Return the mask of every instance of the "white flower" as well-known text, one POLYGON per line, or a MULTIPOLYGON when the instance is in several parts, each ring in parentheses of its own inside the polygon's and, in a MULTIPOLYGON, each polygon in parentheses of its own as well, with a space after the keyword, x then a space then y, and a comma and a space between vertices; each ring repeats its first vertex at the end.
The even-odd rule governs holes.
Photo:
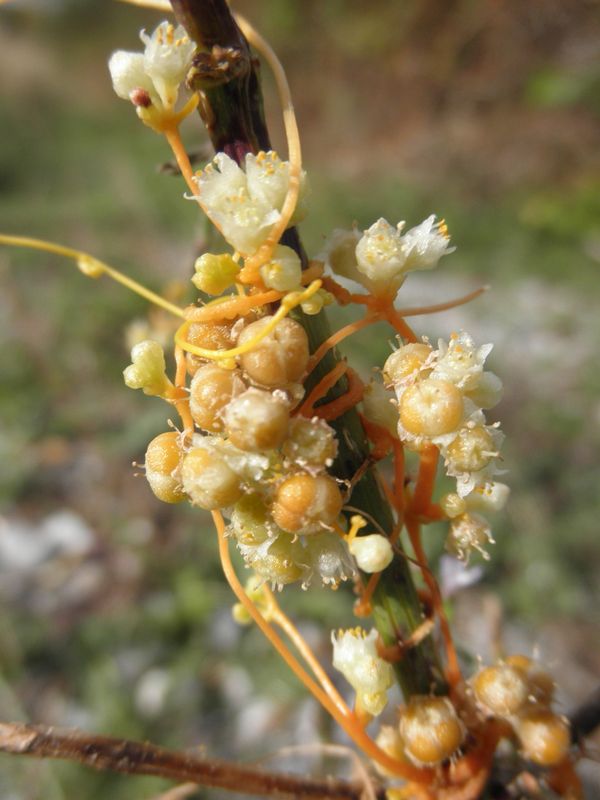
POLYGON ((137 53, 120 50, 113 53, 108 63, 114 90, 119 97, 127 100, 136 89, 141 89, 147 92, 154 103, 158 102, 158 96, 152 80, 145 70, 143 53, 137 53))
POLYGON ((458 334, 453 334, 447 344, 441 339, 438 343, 437 360, 431 376, 452 382, 459 388, 466 391, 476 390, 482 378, 485 360, 493 348, 493 344, 486 344, 476 348, 474 341, 470 334, 462 331, 458 334))
POLYGON ((510 489, 506 484, 499 482, 492 482, 478 486, 469 494, 465 498, 466 505, 469 510, 489 512, 496 512, 501 510, 505 505, 508 499, 510 493, 510 489))
POLYGON ((449 247, 449 238, 446 225, 443 221, 436 222, 436 216, 432 215, 419 225, 407 231, 402 238, 402 242, 405 254, 405 271, 430 269, 436 266, 441 257, 454 251, 455 247, 449 247))
POLYGON ((380 714, 387 702, 387 690, 393 685, 393 670, 390 664, 379 656, 376 650, 377 632, 373 628, 368 635, 360 628, 338 631, 338 637, 332 632, 333 654, 333 666, 341 672, 357 693, 357 700, 368 713, 375 715, 380 714))
POLYGON ((393 558, 393 552, 392 547, 388 539, 380 534, 369 534, 371 535, 359 536, 352 539, 349 544, 349 549, 351 553, 355 558, 358 566, 361 570, 367 573, 374 573, 383 571, 391 562, 393 558))
POLYGON ((218 153, 213 160, 195 179, 199 189, 199 195, 208 216, 221 231, 226 240, 242 255, 249 255, 255 252, 266 239, 273 225, 278 221, 289 183, 289 163, 281 161, 275 152, 246 155, 246 173, 226 154, 218 153))
POLYGON ((324 248, 317 258, 325 263, 335 275, 339 275, 361 284, 364 280, 364 276, 358 271, 356 256, 356 247, 362 236, 355 227, 354 230, 334 229, 325 242, 324 248))
POLYGON ((109 61, 109 68, 115 91, 120 98, 130 99, 133 92, 138 88, 147 92, 153 105, 170 109, 175 105, 181 84, 190 66, 196 46, 188 37, 182 25, 176 27, 165 21, 158 26, 150 36, 144 30, 139 35, 145 46, 144 53, 124 51, 115 51, 109 61))
POLYGON ((356 247, 357 270, 380 289, 397 288, 403 276, 403 270, 406 260, 406 252, 400 232, 403 222, 396 228, 392 227, 384 218, 380 219, 364 232, 356 247))
POLYGON ((465 498, 478 487, 488 485, 496 474, 501 474, 503 470, 498 467, 498 458, 500 449, 505 437, 496 425, 482 425, 483 413, 479 411, 473 415, 468 423, 458 431, 457 435, 448 444, 442 445, 440 449, 445 461, 446 471, 449 476, 456 477, 457 481, 457 494, 461 497, 465 498))
POLYGON ((476 550, 488 561, 490 557, 485 549, 485 545, 495 543, 488 522, 481 516, 467 512, 451 520, 450 531, 446 543, 446 550, 452 555, 468 563, 471 552, 476 550))

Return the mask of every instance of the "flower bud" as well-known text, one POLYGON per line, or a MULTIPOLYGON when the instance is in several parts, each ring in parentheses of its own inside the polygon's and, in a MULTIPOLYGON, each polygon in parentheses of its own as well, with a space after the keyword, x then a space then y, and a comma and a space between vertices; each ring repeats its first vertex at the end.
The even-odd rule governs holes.
POLYGON ((399 403, 399 412, 400 422, 404 429, 415 436, 434 437, 450 433, 460 425, 463 417, 463 401, 461 393, 452 383, 442 380, 426 379, 408 387, 402 394, 399 403))
MULTIPOLYGON (((387 725, 383 725, 380 729, 375 740, 377 746, 392 758, 398 761, 407 762, 407 757, 404 748, 404 744, 397 727, 387 725)), ((376 762, 374 762, 374 766, 380 774, 386 777, 395 777, 395 774, 376 762)), ((387 796, 390 796, 388 791, 387 796)))
POLYGON ((219 254, 205 253, 196 260, 194 267, 195 273, 192 278, 192 282, 197 289, 211 295, 219 295, 234 283, 240 268, 229 253, 219 254))
MULTIPOLYGON (((306 333, 300 324, 288 318, 283 318, 267 336, 258 342, 254 348, 240 357, 240 364, 250 379, 256 384, 269 387, 281 387, 299 380, 304 372, 309 358, 308 341, 306 333)), ((246 326, 242 331, 238 340, 240 346, 253 341, 266 325, 271 321, 272 317, 264 317, 246 326)))
POLYGON ((412 378, 416 378, 420 373, 424 364, 433 351, 430 345, 423 343, 409 343, 392 352, 386 361, 383 367, 383 377, 386 385, 398 385, 412 378))
POLYGON ((299 541, 294 541, 288 534, 282 533, 273 540, 269 539, 262 544, 256 547, 243 544, 239 544, 239 549, 247 563, 263 579, 278 587, 299 581, 303 578, 305 570, 305 563, 303 549, 299 541))
POLYGON ((464 727, 457 715, 455 708, 447 697, 439 697, 415 695, 410 700, 401 714, 399 729, 406 753, 413 762, 420 766, 433 766, 441 763, 453 755, 460 746, 464 738, 464 727))
POLYGON ((349 543, 349 550, 354 557, 359 568, 366 573, 374 573, 383 571, 391 562, 393 558, 393 552, 392 547, 388 539, 380 534, 372 534, 364 536, 358 536, 352 539, 349 543))
POLYGON ((340 513, 343 503, 342 497, 336 481, 327 475, 298 474, 284 480, 277 489, 272 510, 273 519, 283 530, 293 533, 314 533, 335 522, 340 513))
POLYGON ((181 485, 180 468, 182 456, 181 439, 180 434, 174 431, 170 431, 161 434, 153 439, 148 446, 145 457, 145 474, 151 489, 157 498, 168 503, 177 503, 182 501, 187 497, 181 485))
POLYGON ((272 259, 260 268, 260 274, 264 284, 268 288, 283 292, 288 292, 296 289, 300 286, 302 271, 301 262, 296 252, 289 247, 282 245, 277 245, 274 251, 272 259))
POLYGON ((555 682, 550 674, 539 668, 535 661, 528 657, 523 655, 513 655, 505 659, 506 664, 519 671, 524 675, 527 681, 529 690, 529 697, 539 704, 548 706, 552 701, 555 688, 555 682))
POLYGON ((236 394, 242 392, 245 388, 240 376, 239 370, 227 370, 212 363, 208 363, 200 367, 196 372, 190 384, 190 411, 196 424, 205 431, 218 432, 224 430, 223 412, 236 394))
POLYGON ((304 467, 308 466, 320 468, 330 466, 337 454, 337 443, 334 430, 323 420, 317 419, 308 419, 304 417, 298 416, 291 420, 287 438, 283 444, 282 451, 285 457, 298 466, 304 467))
POLYGON ((162 396, 169 387, 170 383, 165 373, 166 367, 164 353, 162 347, 158 342, 151 340, 144 340, 135 345, 131 351, 132 364, 127 367, 123 372, 125 384, 130 388, 137 389, 142 389, 145 394, 152 396, 162 396))
MULTIPOLYGON (((231 349, 234 345, 235 340, 232 331, 233 323, 212 323, 194 322, 189 325, 185 338, 187 342, 198 347, 209 350, 224 350, 231 349)), ((186 352, 187 370, 189 375, 193 376, 201 365, 207 363, 207 360, 195 355, 190 352, 186 352)))
POLYGON ((570 731, 568 721, 563 717, 557 715, 547 709, 530 706, 519 716, 515 723, 516 731, 520 741, 523 755, 528 760, 545 767, 555 766, 565 759, 569 752, 570 744, 570 731))
POLYGON ((505 663, 501 663, 496 665, 483 668, 471 679, 471 684, 475 698, 483 709, 494 716, 505 717, 514 715, 525 706, 529 695, 528 684, 523 672, 505 663))
POLYGON ((221 509, 233 504, 240 498, 243 492, 239 477, 227 464, 223 457, 202 447, 197 447, 188 452, 183 461, 181 470, 183 487, 189 496, 192 504, 197 505, 207 510, 221 509))
POLYGON ((257 452, 275 449, 283 442, 287 432, 289 421, 289 411, 288 404, 284 400, 269 392, 254 388, 250 388, 231 401, 227 406, 224 414, 226 434, 234 445, 242 450, 257 452))
POLYGON ((449 493, 440 498, 440 506, 445 515, 451 519, 461 516, 467 511, 467 504, 464 498, 461 498, 457 493, 449 493))

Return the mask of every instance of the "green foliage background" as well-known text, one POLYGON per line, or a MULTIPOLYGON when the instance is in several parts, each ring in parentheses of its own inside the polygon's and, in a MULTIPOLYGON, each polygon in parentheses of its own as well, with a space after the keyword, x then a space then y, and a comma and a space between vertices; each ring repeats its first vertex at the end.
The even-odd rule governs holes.
MULTIPOLYGON (((311 213, 301 232, 313 255, 332 226, 368 225, 380 216, 415 224, 432 211, 445 217, 459 250, 434 273, 410 279, 402 295, 407 305, 437 302, 488 282, 493 290, 471 307, 415 322, 417 330, 435 339, 463 326, 481 341, 494 341, 493 367, 506 382, 506 397, 497 413, 507 434, 505 456, 514 498, 495 528, 497 542, 483 584, 460 595, 454 608, 459 636, 473 656, 490 631, 485 604, 494 597, 506 614, 506 640, 527 652, 538 642, 565 688, 565 704, 582 698, 598 672, 598 519, 600 384, 598 376, 600 220, 598 32, 594 3, 541 0, 537 4, 428 0, 360 2, 348 0, 247 0, 237 5, 270 38, 290 74, 313 192, 311 213)), ((129 360, 124 332, 132 319, 146 316, 145 304, 111 284, 84 279, 71 265, 44 254, 1 249, 0 254, 0 495, 5 518, 0 534, 0 716, 68 725, 180 747, 202 742, 217 756, 248 757, 297 739, 308 714, 310 735, 333 735, 256 633, 237 630, 229 620, 230 595, 219 574, 213 538, 205 517, 187 508, 159 506, 129 465, 167 422, 162 403, 124 389, 120 375, 129 360), (82 554, 49 553, 26 567, 1 544, 10 526, 34 549, 46 520, 59 511, 91 533, 93 544, 82 554), (253 736, 258 721, 265 726, 264 738, 253 736)), ((112 49, 137 47, 137 31, 161 19, 155 14, 97 0, 9 3, 0 10, 0 228, 6 232, 43 237, 85 248, 150 285, 183 298, 194 257, 212 236, 191 203, 182 200, 183 183, 157 170, 169 157, 164 142, 138 122, 132 109, 112 94, 105 63, 112 49)), ((68 765, 33 765, 0 758, 1 798, 145 798, 160 791, 161 782, 92 774, 68 765)), ((287 592, 289 608, 313 622, 307 631, 327 660, 329 629, 349 622, 349 593, 287 592)), ((366 374, 389 353, 390 333, 379 326, 345 347, 366 374)), ((269 76, 265 78, 274 140, 283 145, 269 76)), ((196 120, 184 132, 192 150, 206 143, 196 120)), ((441 553, 442 530, 430 531, 431 553, 441 553)))

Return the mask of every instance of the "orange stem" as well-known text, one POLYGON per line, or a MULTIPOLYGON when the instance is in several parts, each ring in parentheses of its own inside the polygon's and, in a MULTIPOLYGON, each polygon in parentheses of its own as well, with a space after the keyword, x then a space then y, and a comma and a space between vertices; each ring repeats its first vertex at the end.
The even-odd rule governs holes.
POLYGON ((352 369, 348 368, 347 371, 348 385, 348 389, 346 393, 326 404, 318 407, 314 410, 315 415, 328 422, 335 420, 354 407, 357 403, 361 401, 364 393, 364 385, 358 376, 352 369))
POLYGON ((343 327, 325 339, 309 359, 306 370, 306 375, 310 374, 327 353, 346 338, 373 323, 378 321, 378 316, 369 314, 362 319, 351 323, 343 327))
POLYGON ((420 453, 419 471, 416 485, 409 509, 411 514, 417 517, 425 514, 430 506, 434 489, 439 453, 438 448, 433 445, 426 445, 420 453))
POLYGON ((346 372, 348 368, 346 361, 340 362, 316 384, 298 409, 296 413, 301 416, 310 417, 314 416, 315 411, 314 407, 315 403, 325 396, 328 392, 346 372))
POLYGON ((416 559, 424 579, 430 591, 434 611, 440 622, 440 627, 444 641, 447 661, 446 676, 452 690, 462 681, 460 668, 448 621, 443 607, 443 603, 439 587, 428 565, 426 556, 421 542, 419 521, 411 514, 406 518, 406 526, 416 559))
POLYGON ((463 305, 477 298, 488 290, 489 286, 483 286, 465 295, 453 300, 427 306, 398 309, 395 310, 398 315, 402 317, 423 315, 441 312, 447 310, 463 305))
POLYGON ((352 712, 331 681, 309 646, 288 616, 284 613, 270 589, 265 584, 262 589, 268 599, 270 616, 274 623, 278 625, 287 635, 310 668, 324 690, 340 711, 346 716, 351 716, 352 712))
POLYGON ((186 320, 193 322, 216 322, 234 319, 245 315, 253 309, 282 299, 284 293, 273 290, 255 294, 235 296, 218 302, 212 302, 200 308, 194 306, 188 307, 185 311, 186 320))
POLYGON ((394 759, 373 742, 353 714, 349 717, 342 714, 324 691, 312 678, 293 655, 283 641, 272 628, 248 596, 236 575, 229 554, 228 541, 225 535, 225 524, 220 512, 213 510, 212 514, 218 536, 219 553, 225 578, 237 598, 244 606, 254 621, 275 649, 294 673, 355 743, 359 747, 368 755, 395 775, 422 783, 429 783, 434 773, 429 769, 420 769, 394 759))

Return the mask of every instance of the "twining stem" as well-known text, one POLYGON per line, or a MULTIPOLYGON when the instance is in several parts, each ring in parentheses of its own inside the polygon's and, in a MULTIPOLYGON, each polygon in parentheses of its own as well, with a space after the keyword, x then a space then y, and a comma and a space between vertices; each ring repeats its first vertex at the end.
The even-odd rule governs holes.
MULTIPOLYGON (((77 762, 93 769, 135 775, 148 775, 179 782, 190 781, 198 785, 283 800, 327 798, 327 800, 362 800, 364 787, 359 783, 327 778, 320 779, 270 772, 233 762, 202 758, 191 751, 173 751, 150 743, 86 734, 76 730, 62 730, 52 727, 16 723, 0 722, 0 752, 31 757, 62 759, 77 762)), ((382 791, 377 796, 382 800, 385 796, 382 791)))
POLYGON ((219 553, 224 574, 233 592, 269 641, 290 668, 325 709, 355 743, 359 747, 369 756, 395 775, 416 782, 426 783, 431 779, 432 771, 428 769, 419 769, 403 761, 399 761, 391 757, 375 744, 365 731, 361 724, 352 712, 348 715, 342 712, 320 685, 315 682, 293 655, 282 640, 263 616, 247 594, 236 575, 230 558, 223 517, 219 512, 213 510, 212 514, 218 537, 219 553))
POLYGON ((292 642, 304 660, 310 667, 313 673, 323 688, 342 713, 346 716, 351 716, 352 712, 331 681, 311 649, 296 627, 283 611, 279 605, 273 593, 265 584, 262 589, 268 599, 270 619, 281 628, 292 642))
POLYGON ((184 310, 166 300, 136 281, 107 264, 84 251, 36 238, 0 234, 0 244, 35 249, 57 254, 75 260, 81 272, 88 277, 97 278, 104 274, 150 302, 179 317, 184 318, 184 310))

